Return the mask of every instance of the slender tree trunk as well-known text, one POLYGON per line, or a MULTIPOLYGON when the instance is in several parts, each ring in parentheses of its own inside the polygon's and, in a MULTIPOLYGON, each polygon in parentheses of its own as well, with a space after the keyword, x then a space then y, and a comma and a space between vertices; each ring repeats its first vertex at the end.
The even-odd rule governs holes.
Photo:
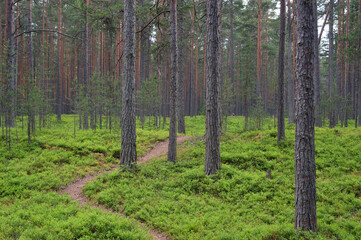
POLYGON ((28 39, 29 67, 29 82, 27 91, 27 95, 28 109, 27 108, 28 114, 28 143, 30 143, 31 137, 31 132, 35 127, 34 128, 35 120, 35 116, 33 112, 32 106, 33 102, 30 100, 33 89, 35 86, 34 82, 35 80, 35 76, 33 60, 33 47, 32 28, 32 7, 31 0, 28 0, 28 27, 29 35, 28 39))
POLYGON ((289 124, 295 123, 294 122, 294 87, 293 80, 294 82, 292 71, 293 68, 292 63, 292 30, 291 9, 291 4, 290 0, 288 0, 287 22, 288 40, 288 57, 287 61, 288 61, 287 67, 288 85, 288 110, 289 124))
POLYGON ((313 1, 296 1, 296 40, 297 44, 296 49, 296 119, 295 146, 295 228, 304 231, 317 231, 316 201, 316 176, 315 153, 314 130, 315 117, 314 112, 314 82, 313 78, 314 74, 314 36, 314 18, 313 7, 314 9, 313 1))
POLYGON ((315 102, 315 110, 316 116, 315 123, 317 127, 322 127, 322 118, 320 105, 321 97, 320 90, 321 92, 320 77, 320 66, 319 59, 318 30, 317 19, 318 21, 317 12, 317 1, 315 0, 311 2, 313 2, 314 6, 313 7, 313 11, 314 17, 313 15, 314 22, 313 20, 314 28, 314 54, 315 52, 314 57, 315 57, 314 62, 314 77, 315 84, 314 82, 315 92, 314 100, 315 102))
POLYGON ((6 33, 8 48, 8 57, 7 61, 8 71, 8 93, 7 93, 10 100, 7 106, 7 117, 5 122, 7 127, 13 127, 15 119, 15 112, 14 110, 16 102, 15 103, 16 83, 16 59, 15 42, 14 38, 15 28, 14 11, 15 5, 14 0, 8 0, 7 11, 7 29, 6 33))
MULTIPOLYGON (((177 110, 178 124, 178 133, 181 133, 186 134, 185 130, 184 109, 184 76, 183 71, 184 67, 183 60, 184 62, 183 44, 184 46, 183 39, 183 13, 182 11, 178 11, 178 22, 177 26, 178 34, 178 43, 179 41, 178 48, 178 75, 177 82, 178 80, 177 87, 177 106, 178 112, 177 110)), ((178 0, 178 9, 181 9, 183 6, 183 0, 178 0)))
POLYGON ((332 128, 336 126, 336 116, 334 103, 336 95, 332 93, 334 93, 334 63, 334 55, 333 57, 334 51, 334 45, 333 40, 334 42, 333 31, 333 23, 334 19, 333 15, 334 11, 334 0, 330 0, 329 5, 330 12, 329 17, 329 32, 328 36, 329 40, 329 62, 328 71, 329 75, 328 84, 328 92, 330 107, 329 116, 330 128, 332 128))
POLYGON ((261 27, 262 23, 262 17, 261 0, 258 0, 258 14, 257 33, 257 84, 256 91, 257 97, 260 96, 261 96, 261 84, 262 78, 261 80, 262 74, 262 31, 261 27))
POLYGON ((285 139, 285 133, 284 112, 284 63, 285 41, 285 23, 286 19, 285 14, 285 0, 281 0, 280 17, 280 31, 279 52, 279 56, 278 73, 279 71, 278 80, 278 135, 277 142, 280 143, 280 141, 285 139))
POLYGON ((235 104, 234 105, 233 112, 236 112, 235 107, 236 109, 236 104, 234 93, 234 52, 234 41, 233 24, 234 20, 233 11, 233 0, 230 0, 230 61, 229 72, 232 89, 231 88, 232 95, 232 99, 231 103, 235 104))
POLYGON ((87 130, 89 128, 89 124, 88 115, 89 114, 88 97, 89 67, 89 34, 88 15, 88 11, 87 7, 89 6, 89 0, 85 0, 86 7, 85 12, 85 22, 84 43, 84 80, 83 84, 85 105, 83 111, 84 109, 83 124, 83 128, 87 130))
POLYGON ((168 157, 167 161, 175 163, 177 159, 177 120, 176 116, 177 80, 177 63, 178 61, 177 56, 178 52, 177 33, 177 0, 170 0, 170 25, 171 37, 170 41, 171 47, 171 52, 170 83, 170 119, 169 134, 168 157))
POLYGON ((61 70, 61 49, 60 45, 61 39, 61 8, 62 0, 59 0, 58 3, 58 32, 59 30, 58 37, 58 54, 57 58, 58 62, 58 71, 56 85, 56 106, 57 120, 60 121, 61 121, 61 111, 62 107, 61 100, 61 80, 62 75, 61 70))
POLYGON ((120 165, 131 169, 136 163, 137 158, 136 145, 136 133, 135 110, 135 40, 135 24, 136 20, 135 9, 135 0, 125 0, 124 11, 124 65, 123 74, 124 78, 123 85, 122 110, 122 120, 121 143, 120 165))
POLYGON ((219 103, 220 90, 219 86, 220 78, 221 60, 220 56, 221 52, 221 33, 220 29, 221 13, 221 4, 219 4, 217 0, 208 0, 207 3, 207 48, 206 52, 207 62, 206 79, 207 83, 206 90, 206 143, 205 166, 205 175, 211 175, 221 168, 220 149, 220 133, 221 125, 220 127, 219 107, 220 101, 219 103))

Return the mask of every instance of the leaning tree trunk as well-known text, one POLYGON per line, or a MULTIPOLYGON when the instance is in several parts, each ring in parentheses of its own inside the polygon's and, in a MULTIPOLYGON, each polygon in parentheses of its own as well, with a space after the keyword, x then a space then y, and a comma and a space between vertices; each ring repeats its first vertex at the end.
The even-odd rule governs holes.
POLYGON ((301 230, 306 230, 317 231, 316 201, 316 175, 315 154, 314 131, 315 116, 314 111, 314 83, 313 79, 314 69, 314 31, 315 24, 312 22, 317 20, 314 17, 313 10, 314 6, 312 1, 296 1, 296 40, 297 44, 296 49, 296 120, 295 147, 295 228, 301 230))
POLYGON ((221 32, 219 26, 221 17, 220 6, 217 2, 217 0, 208 0, 207 3, 207 41, 206 58, 207 56, 206 71, 207 76, 206 79, 207 84, 206 87, 206 141, 205 164, 205 174, 208 175, 214 174, 221 168, 220 153, 220 132, 219 103, 220 105, 219 97, 220 93, 219 89, 220 73, 221 62, 220 53, 221 50, 220 45, 221 32))
POLYGON ((285 12, 285 0, 281 0, 280 17, 280 31, 279 52, 279 61, 278 68, 279 72, 278 81, 278 135, 277 142, 280 143, 280 141, 285 139, 285 132, 284 111, 284 63, 285 41, 285 19, 286 21, 285 12))
MULTIPOLYGON (((178 133, 182 133, 185 134, 184 105, 184 73, 183 75, 184 68, 183 63, 184 59, 183 52, 183 15, 182 11, 179 11, 178 14, 177 32, 178 36, 178 63, 177 94, 177 104, 178 112, 177 110, 178 124, 178 133)), ((179 0, 177 5, 181 8, 183 5, 183 0, 179 0)))
POLYGON ((170 73, 170 119, 169 134, 168 157, 167 161, 175 163, 177 159, 177 148, 176 150, 177 142, 177 134, 176 103, 177 79, 177 55, 178 51, 177 36, 177 0, 170 0, 170 19, 171 43, 170 41, 171 47, 171 57, 170 62, 171 60, 170 73))
POLYGON ((136 145, 136 133, 135 110, 135 24, 136 20, 135 11, 135 0, 124 0, 124 65, 123 72, 124 80, 123 85, 122 108, 122 120, 121 143, 120 165, 131 169, 136 163, 137 158, 136 145))
POLYGON ((292 71, 292 30, 291 9, 291 4, 290 0, 288 0, 287 24, 288 38, 288 62, 287 66, 288 86, 288 110, 289 124, 294 123, 294 87, 293 80, 294 82, 292 71))

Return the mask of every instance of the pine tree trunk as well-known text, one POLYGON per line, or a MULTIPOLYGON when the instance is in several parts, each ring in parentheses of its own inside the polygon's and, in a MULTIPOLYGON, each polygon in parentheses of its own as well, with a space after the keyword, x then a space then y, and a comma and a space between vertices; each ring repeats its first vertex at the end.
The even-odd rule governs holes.
POLYGON ((170 42, 171 46, 170 48, 171 54, 170 65, 171 63, 170 72, 170 119, 169 134, 168 157, 167 161, 175 163, 177 159, 177 120, 176 116, 177 80, 177 63, 178 61, 177 56, 178 52, 177 33, 177 0, 170 0, 170 25, 171 37, 170 42))
POLYGON ((333 44, 334 39, 333 34, 334 10, 334 0, 330 0, 329 5, 330 12, 329 15, 329 32, 328 36, 329 40, 329 61, 328 72, 329 76, 328 83, 328 93, 330 105, 329 107, 330 111, 329 112, 329 116, 330 128, 332 128, 336 126, 336 115, 334 103, 334 100, 336 96, 337 95, 333 94, 335 92, 334 87, 334 59, 333 53, 334 55, 334 42, 333 44))
POLYGON ((294 82, 292 71, 293 68, 292 63, 292 30, 291 9, 291 4, 290 0, 288 0, 287 22, 288 40, 288 61, 287 66, 288 86, 288 110, 289 124, 290 124, 294 123, 294 87, 293 80, 294 82))
POLYGON ((314 21, 313 20, 314 28, 314 57, 315 57, 314 62, 314 80, 315 94, 314 98, 315 104, 315 123, 317 127, 322 127, 322 118, 320 105, 321 97, 320 93, 321 89, 320 80, 320 69, 319 56, 318 37, 317 12, 317 1, 315 0, 316 1, 312 1, 314 6, 313 7, 313 11, 314 17, 313 15, 314 21))
POLYGON ((234 104, 234 108, 232 110, 234 114, 236 111, 236 102, 234 98, 234 57, 234 41, 233 24, 234 20, 233 13, 233 0, 230 0, 230 64, 229 68, 230 74, 229 72, 230 77, 230 81, 232 88, 231 90, 232 94, 232 99, 231 103, 234 104))
POLYGON ((280 141, 285 139, 285 133, 284 112, 284 63, 285 41, 285 23, 286 19, 285 14, 285 0, 281 0, 280 17, 280 31, 279 52, 279 56, 278 73, 279 71, 278 80, 278 135, 277 142, 280 143, 280 141))
MULTIPOLYGON (((88 130, 89 126, 88 114, 89 115, 88 97, 89 67, 89 35, 88 14, 88 9, 86 9, 85 12, 85 22, 84 43, 84 83, 83 83, 85 106, 84 105, 83 128, 88 130)), ((89 0, 84 0, 87 8, 89 4, 89 0)))
POLYGON ((207 0, 207 41, 206 58, 207 56, 206 71, 207 76, 206 79, 206 142, 205 167, 205 175, 211 175, 221 168, 220 149, 220 128, 221 130, 219 112, 219 98, 220 94, 219 89, 221 61, 220 55, 221 51, 221 33, 219 25, 221 20, 221 6, 217 0, 207 0))
MULTIPOLYGON (((178 31, 178 43, 179 41, 178 48, 178 75, 177 82, 178 80, 177 87, 177 106, 178 112, 177 110, 178 124, 178 133, 181 133, 186 134, 185 130, 184 109, 184 76, 183 71, 184 67, 183 60, 184 62, 183 45, 183 13, 182 11, 178 11, 178 25, 177 23, 178 31)), ((181 9, 183 6, 183 0, 178 0, 178 9, 181 9)))
POLYGON ((256 91, 257 97, 262 95, 261 94, 262 70, 262 32, 261 28, 262 22, 262 17, 261 0, 258 0, 258 14, 257 33, 257 77, 257 82, 256 91))
POLYGON ((14 0, 8 0, 7 13, 7 29, 6 33, 8 48, 8 58, 7 63, 9 78, 8 83, 7 92, 9 99, 7 107, 7 117, 5 122, 7 127, 14 127, 15 115, 14 107, 15 109, 16 78, 16 59, 15 42, 14 38, 15 28, 14 11, 15 5, 14 0))
POLYGON ((135 110, 135 40, 135 24, 136 20, 135 9, 135 0, 126 0, 124 7, 124 65, 123 74, 124 78, 123 85, 122 110, 122 120, 121 143, 120 165, 131 169, 136 163, 137 158, 136 145, 136 133, 135 110))
MULTIPOLYGON (((60 121, 61 121, 61 111, 62 107, 61 100, 61 79, 62 75, 61 70, 61 49, 60 44, 61 40, 61 36, 62 35, 58 34, 58 54, 57 58, 58 62, 58 69, 56 85, 56 106, 57 120, 60 121)), ((58 3, 58 30, 60 34, 61 32, 61 8, 62 0, 59 0, 58 3)))
POLYGON ((315 117, 314 110, 314 83, 313 79, 314 69, 314 31, 314 18, 313 7, 314 9, 313 1, 296 1, 296 40, 297 44, 296 49, 296 122, 295 145, 295 228, 304 231, 317 231, 316 201, 316 176, 315 153, 314 130, 315 117))

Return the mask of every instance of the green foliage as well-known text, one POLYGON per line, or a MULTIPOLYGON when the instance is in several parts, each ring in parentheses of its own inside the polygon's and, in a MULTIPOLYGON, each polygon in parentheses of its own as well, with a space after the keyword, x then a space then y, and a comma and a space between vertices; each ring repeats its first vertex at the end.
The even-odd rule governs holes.
POLYGON ((73 202, 67 196, 61 196, 56 193, 46 193, 34 191, 28 199, 17 199, 12 205, 0 205, 0 217, 2 220, 0 224, 0 238, 3 239, 95 239, 148 239, 147 234, 145 229, 139 227, 132 221, 123 217, 120 217, 115 214, 105 213, 99 210, 88 208, 79 208, 77 203, 73 202))
MULTIPOLYGON (((0 138, 0 239, 134 239, 148 239, 146 229, 140 228, 126 218, 88 208, 81 208, 68 197, 52 192, 60 189, 76 179, 99 171, 109 169, 120 162, 116 152, 120 152, 120 133, 115 131, 111 134, 108 130, 86 131, 78 131, 76 138, 73 137, 73 116, 64 115, 61 122, 57 122, 53 117, 49 121, 53 128, 45 128, 35 133, 35 138, 30 144, 27 142, 26 131, 18 131, 18 137, 12 136, 13 147, 9 152, 5 138, 0 138)), ((138 155, 141 156, 146 152, 157 142, 166 139, 168 135, 166 131, 147 129, 137 131, 137 147, 138 155)))
MULTIPOLYGON (((232 126, 229 132, 222 137, 221 148, 222 168, 216 176, 209 177, 204 175, 204 140, 200 137, 188 142, 179 152, 179 160, 175 165, 166 163, 164 159, 154 161, 146 165, 142 165, 136 173, 112 173, 101 177, 86 186, 86 195, 114 209, 122 209, 126 214, 146 222, 159 229, 166 232, 176 239, 360 239, 361 230, 359 210, 361 206, 361 182, 359 174, 361 167, 360 130, 343 129, 337 128, 333 130, 324 128, 316 129, 316 154, 319 233, 299 233, 294 230, 294 147, 294 128, 289 126, 286 130, 287 139, 277 146, 276 130, 237 132, 232 126), (266 178, 267 169, 271 169, 271 179, 266 178)), ((204 123, 204 117, 186 118, 186 125, 193 127, 204 123)), ((243 121, 238 118, 230 118, 230 122, 243 121)), ((201 125, 197 130, 192 130, 201 134, 201 125)))

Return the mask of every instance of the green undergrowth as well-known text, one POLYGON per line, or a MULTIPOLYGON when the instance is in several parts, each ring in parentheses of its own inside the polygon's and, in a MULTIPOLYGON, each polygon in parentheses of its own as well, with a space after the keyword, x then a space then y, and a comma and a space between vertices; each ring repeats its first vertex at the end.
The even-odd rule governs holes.
POLYGON ((111 213, 106 213, 100 210, 89 208, 79 208, 77 203, 70 200, 69 197, 63 196, 56 193, 51 193, 37 192, 33 191, 28 199, 18 199, 11 205, 0 206, 0 239, 91 239, 130 239, 128 240, 149 239, 148 234, 145 229, 138 227, 135 222, 111 213))
MULTIPOLYGON (((88 209, 78 209, 76 203, 72 203, 67 196, 61 196, 52 192, 57 191, 76 179, 103 170, 107 170, 119 163, 120 147, 120 132, 114 131, 111 134, 109 129, 97 130, 77 130, 74 139, 72 116, 63 116, 63 121, 59 123, 52 121, 50 128, 44 128, 40 131, 37 129, 29 145, 27 140, 26 129, 22 131, 20 122, 17 129, 12 129, 11 150, 9 151, 8 145, 2 137, 0 141, 0 239, 80 239, 106 239, 120 237, 120 239, 145 239, 146 237, 143 230, 131 223, 122 216, 120 220, 110 214, 88 209), (60 223, 52 228, 52 223, 58 222, 60 223), (123 234, 117 234, 123 229, 123 234), (32 217, 27 219, 28 214, 32 217), (64 232, 60 231, 64 227, 64 232), (90 232, 86 232, 87 227, 90 232)), ((139 156, 143 155, 158 142, 167 138, 168 133, 162 130, 147 128, 137 130, 137 151, 139 156)))
MULTIPOLYGON (((277 132, 273 129, 261 131, 237 132, 231 131, 222 137, 221 148, 222 169, 214 176, 209 177, 204 175, 204 140, 201 136, 190 141, 179 150, 178 163, 170 164, 161 159, 139 167, 136 172, 115 172, 101 176, 86 186, 85 191, 86 195, 116 210, 122 210, 128 215, 146 222, 160 230, 166 232, 175 239, 361 239, 361 173, 361 130, 339 128, 333 129, 321 128, 316 130, 317 202, 319 233, 298 233, 294 228, 294 132, 292 124, 286 130, 287 139, 277 145, 277 132), (266 170, 270 170, 271 178, 266 178, 266 170)), ((199 116, 196 121, 203 121, 199 116)))

